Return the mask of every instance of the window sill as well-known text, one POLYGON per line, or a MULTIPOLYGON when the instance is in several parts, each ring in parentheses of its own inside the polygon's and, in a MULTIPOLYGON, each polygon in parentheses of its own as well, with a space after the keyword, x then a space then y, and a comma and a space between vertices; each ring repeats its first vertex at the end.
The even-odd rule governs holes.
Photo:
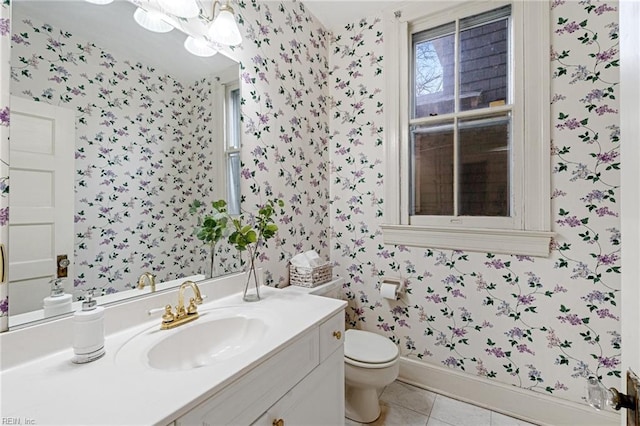
POLYGON ((539 257, 548 257, 551 240, 555 234, 553 232, 492 229, 436 227, 408 225, 381 225, 383 233, 383 240, 385 244, 402 245, 420 247, 458 250, 516 255, 521 255, 539 257))

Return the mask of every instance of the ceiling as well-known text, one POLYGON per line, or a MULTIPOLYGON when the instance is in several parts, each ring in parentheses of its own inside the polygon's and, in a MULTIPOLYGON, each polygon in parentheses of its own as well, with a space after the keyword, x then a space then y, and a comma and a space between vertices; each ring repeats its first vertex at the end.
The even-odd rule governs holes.
POLYGON ((329 0, 302 0, 302 2, 307 8, 323 25, 326 29, 335 31, 344 27, 345 25, 358 22, 362 18, 368 17, 389 7, 395 4, 406 2, 406 0, 377 1, 365 0, 345 0, 341 1, 329 0))
MULTIPOLYGON (((125 52, 133 60, 151 65, 182 81, 193 81, 207 75, 215 75, 236 63, 221 53, 209 58, 201 58, 188 53, 183 46, 186 34, 176 29, 164 34, 152 33, 140 27, 132 18, 136 6, 128 1, 119 0, 105 6, 98 6, 82 0, 12 0, 12 7, 15 18, 22 19, 30 17, 58 28, 62 28, 83 39, 94 42, 97 46, 112 52, 125 52)), ((329 30, 338 30, 347 24, 357 22, 362 18, 370 16, 394 4, 400 3, 402 0, 388 1, 354 0, 343 1, 329 0, 301 0, 309 11, 329 30)), ((210 4, 210 0, 200 0, 204 6, 210 4)))
POLYGON ((205 76, 216 75, 232 66, 237 65, 234 61, 220 53, 208 58, 204 58, 192 55, 184 49, 183 44, 186 38, 186 34, 176 29, 162 34, 150 32, 139 26, 132 17, 136 6, 128 1, 115 1, 109 5, 101 6, 78 0, 12 0, 12 12, 15 18, 31 17, 37 20, 65 30, 82 39, 93 42, 97 46, 111 52, 128 52, 124 55, 116 55, 120 58, 124 56, 162 70, 180 81, 194 81, 205 76))

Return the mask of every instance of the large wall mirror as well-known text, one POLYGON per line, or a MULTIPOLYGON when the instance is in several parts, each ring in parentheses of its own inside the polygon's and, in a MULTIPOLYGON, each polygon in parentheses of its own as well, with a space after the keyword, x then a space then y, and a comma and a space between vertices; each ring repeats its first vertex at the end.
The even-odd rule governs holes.
POLYGON ((120 0, 104 6, 82 1, 48 1, 12 0, 10 203, 9 264, 10 327, 45 318, 42 301, 50 295, 52 278, 67 274, 60 282, 61 290, 78 301, 90 290, 104 301, 147 294, 151 287, 136 288, 141 274, 152 273, 159 289, 189 279, 196 280, 238 271, 241 265, 235 250, 223 244, 215 247, 215 264, 211 265, 211 249, 196 238, 194 230, 213 200, 227 198, 231 203, 239 202, 237 175, 239 167, 239 65, 221 53, 208 57, 196 57, 184 49, 186 34, 176 29, 164 34, 148 32, 134 21, 135 4, 120 0), (196 212, 190 209, 196 199, 203 204, 196 212))

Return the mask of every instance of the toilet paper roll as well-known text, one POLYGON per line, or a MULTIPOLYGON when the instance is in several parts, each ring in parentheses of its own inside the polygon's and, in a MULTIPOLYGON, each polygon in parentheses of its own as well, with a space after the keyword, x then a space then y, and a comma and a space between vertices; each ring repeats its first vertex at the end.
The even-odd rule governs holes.
POLYGON ((398 291, 399 288, 397 284, 382 283, 380 287, 380 292, 382 296, 383 297, 387 299, 396 300, 399 298, 398 291))

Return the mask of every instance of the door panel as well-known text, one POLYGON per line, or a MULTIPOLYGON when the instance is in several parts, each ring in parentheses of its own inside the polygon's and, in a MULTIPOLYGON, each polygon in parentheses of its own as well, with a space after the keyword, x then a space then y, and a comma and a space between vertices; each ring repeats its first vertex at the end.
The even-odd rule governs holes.
MULTIPOLYGON (((68 275, 73 278, 73 240, 75 117, 72 110, 43 103, 11 97, 10 176, 9 270, 10 316, 43 308, 42 301, 50 293, 49 282, 56 274, 56 255, 67 254, 71 262, 68 275)), ((72 292, 73 285, 71 277, 63 284, 66 292, 72 292)))

